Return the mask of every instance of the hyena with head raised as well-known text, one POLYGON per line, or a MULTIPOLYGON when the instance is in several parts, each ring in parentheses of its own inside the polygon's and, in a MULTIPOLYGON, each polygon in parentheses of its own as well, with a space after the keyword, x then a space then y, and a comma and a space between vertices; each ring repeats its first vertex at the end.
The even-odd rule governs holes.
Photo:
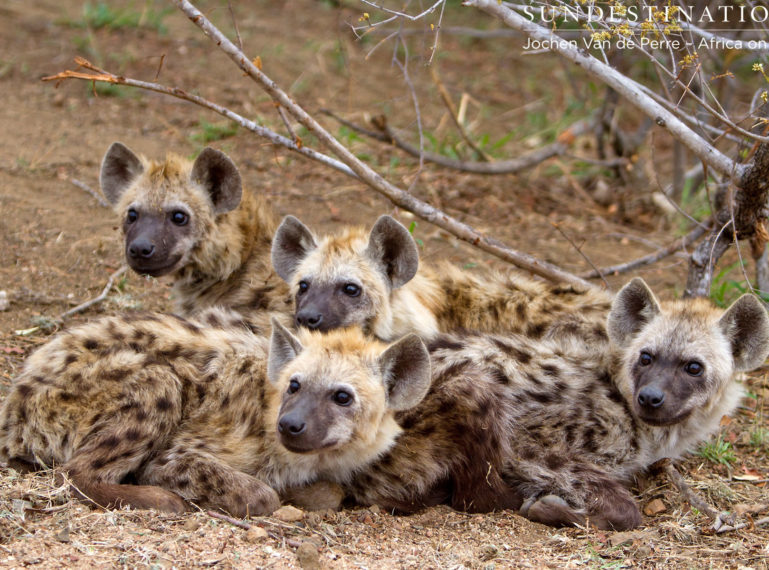
POLYGON ((391 340, 413 331, 427 340, 442 332, 464 329, 488 332, 515 332, 537 339, 567 331, 601 343, 606 341, 604 322, 612 297, 600 291, 577 289, 571 286, 548 286, 519 274, 473 273, 461 270, 448 263, 420 267, 417 247, 408 230, 390 216, 381 216, 368 233, 362 228, 348 228, 338 234, 317 239, 296 217, 287 216, 280 225, 273 240, 272 259, 276 272, 288 282, 295 301, 295 319, 297 325, 324 331, 342 326, 361 325, 365 331, 383 340, 391 340))
POLYGON ((554 525, 583 524, 588 521, 601 528, 627 529, 637 526, 641 520, 637 504, 625 486, 635 474, 663 458, 676 459, 717 430, 722 417, 734 410, 743 392, 735 373, 752 369, 763 363, 769 353, 769 319, 762 304, 752 295, 741 296, 725 313, 701 298, 660 304, 643 281, 635 278, 616 295, 607 323, 612 349, 582 350, 555 342, 531 343, 525 338, 482 337, 463 339, 461 347, 449 346, 432 352, 436 375, 448 370, 461 375, 463 366, 479 365, 503 385, 513 414, 509 419, 511 452, 501 477, 522 499, 521 513, 536 521, 554 525))
POLYGON ((122 221, 125 255, 128 264, 137 273, 156 277, 167 276, 172 280, 176 309, 180 314, 188 316, 199 310, 216 305, 237 309, 245 315, 263 311, 291 312, 291 300, 286 284, 272 270, 269 258, 272 238, 277 224, 274 214, 263 198, 243 189, 240 175, 235 165, 224 153, 209 147, 204 149, 194 162, 170 154, 163 162, 152 161, 137 155, 121 143, 115 142, 109 148, 102 161, 100 178, 101 190, 122 221))
POLYGON ((288 487, 305 485, 320 477, 327 481, 346 481, 353 472, 387 452, 401 431, 394 419, 394 412, 415 405, 424 396, 429 384, 429 356, 423 342, 413 334, 389 346, 367 342, 343 330, 323 334, 305 331, 297 338, 275 321, 271 341, 252 335, 235 314, 214 308, 206 312, 205 325, 170 315, 154 314, 107 317, 61 334, 30 356, 0 410, 0 460, 18 468, 52 466, 69 477, 77 494, 107 508, 122 505, 178 512, 187 509, 187 499, 203 507, 222 509, 238 517, 271 513, 279 504, 279 494, 288 487))

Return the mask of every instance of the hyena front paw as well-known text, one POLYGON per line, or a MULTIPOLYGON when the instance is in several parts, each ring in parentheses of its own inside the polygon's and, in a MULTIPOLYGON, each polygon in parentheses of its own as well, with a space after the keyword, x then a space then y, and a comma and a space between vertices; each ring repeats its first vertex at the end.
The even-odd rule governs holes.
POLYGON ((533 502, 527 501, 521 509, 521 514, 529 519, 533 521, 552 526, 567 526, 579 524, 584 524, 586 520, 585 516, 578 510, 570 506, 565 500, 558 496, 554 495, 545 495, 540 497, 533 502))
POLYGON ((307 511, 334 510, 340 510, 344 496, 344 492, 341 486, 335 483, 323 481, 320 481, 303 486, 287 488, 281 494, 281 498, 284 503, 289 503, 307 511))
POLYGON ((245 518, 251 516, 264 516, 270 514, 280 507, 280 499, 277 492, 267 484, 252 478, 252 482, 229 489, 220 495, 209 498, 207 506, 222 510, 237 518, 245 518))

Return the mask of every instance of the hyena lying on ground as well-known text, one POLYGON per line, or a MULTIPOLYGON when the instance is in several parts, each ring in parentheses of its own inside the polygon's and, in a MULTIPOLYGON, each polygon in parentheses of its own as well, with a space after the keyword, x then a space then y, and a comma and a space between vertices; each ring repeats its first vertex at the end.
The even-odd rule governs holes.
POLYGON ((169 276, 173 283, 173 293, 178 313, 188 316, 199 310, 218 305, 236 309, 248 316, 254 312, 267 311, 291 313, 292 305, 287 285, 272 270, 269 259, 272 238, 277 224, 274 214, 262 198, 242 189, 241 177, 234 163, 223 152, 206 147, 194 162, 170 155, 162 162, 151 161, 135 154, 121 143, 115 142, 109 148, 102 162, 100 180, 102 191, 122 221, 127 264, 138 273, 155 277, 169 276))
POLYGON ((123 505, 180 512, 187 508, 184 498, 206 508, 220 508, 238 517, 271 513, 279 504, 278 493, 287 487, 307 484, 319 477, 332 482, 347 479, 351 473, 385 453, 401 431, 394 419, 394 412, 415 405, 426 393, 430 379, 429 356, 423 342, 413 334, 390 346, 368 343, 344 330, 324 334, 305 331, 300 341, 275 321, 268 360, 268 341, 250 333, 233 314, 214 309, 205 312, 205 325, 173 316, 154 314, 104 318, 61 334, 30 356, 0 411, 0 460, 16 467, 54 466, 68 475, 80 497, 108 507, 123 505))
POLYGON ((549 286, 518 274, 476 274, 461 270, 448 263, 418 268, 419 263, 417 246, 406 228, 389 216, 381 216, 368 234, 361 228, 349 228, 339 234, 318 239, 296 218, 288 215, 280 225, 273 240, 272 259, 276 272, 288 282, 295 301, 295 318, 298 325, 323 331, 343 326, 360 325, 366 332, 384 340, 391 340, 413 331, 428 340, 440 332, 463 329, 490 332, 515 332, 538 338, 565 331, 581 333, 591 340, 606 341, 604 322, 610 306, 610 295, 596 290, 578 290, 571 286, 549 286))
POLYGON ((637 278, 619 292, 607 321, 613 350, 574 349, 578 344, 536 341, 524 336, 440 336, 431 344, 433 386, 419 405, 395 415, 404 432, 387 455, 358 473, 346 490, 359 502, 408 512, 444 501, 459 509, 479 512, 513 507, 532 520, 554 525, 591 523, 601 528, 628 529, 642 521, 635 500, 624 484, 636 473, 662 458, 677 458, 716 430, 723 415, 732 412, 742 394, 734 373, 761 365, 769 352, 769 320, 761 303, 751 296, 743 296, 723 314, 701 299, 659 304, 644 282, 637 278))

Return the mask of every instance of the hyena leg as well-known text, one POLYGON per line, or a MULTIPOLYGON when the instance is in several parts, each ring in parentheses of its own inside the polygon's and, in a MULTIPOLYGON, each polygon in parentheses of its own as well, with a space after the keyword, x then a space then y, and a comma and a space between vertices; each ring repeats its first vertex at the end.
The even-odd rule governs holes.
POLYGON ((137 473, 145 462, 167 444, 170 433, 179 424, 181 417, 181 396, 173 378, 169 378, 167 372, 145 369, 142 374, 153 381, 154 389, 145 391, 131 389, 132 394, 125 394, 115 412, 97 422, 84 437, 68 461, 61 466, 61 471, 67 474, 78 497, 112 509, 125 505, 144 509, 149 508, 178 513, 188 509, 183 499, 173 492, 155 487, 120 484, 127 476, 137 473))
POLYGON ((220 459, 216 455, 205 450, 205 441, 199 439, 185 438, 184 442, 179 440, 172 447, 155 458, 144 469, 140 482, 157 485, 174 491, 183 497, 205 508, 220 509, 236 517, 258 516, 270 514, 281 505, 277 492, 270 486, 256 478, 232 467, 220 459))
POLYGON ((523 468, 536 476, 529 478, 530 483, 521 483, 522 494, 528 497, 518 512, 531 520, 554 526, 566 526, 591 524, 601 529, 612 530, 627 530, 639 526, 641 522, 641 515, 635 500, 624 486, 595 465, 576 461, 560 466, 558 470, 551 470, 540 464, 530 466, 530 470, 520 463, 516 466, 516 470, 523 468))

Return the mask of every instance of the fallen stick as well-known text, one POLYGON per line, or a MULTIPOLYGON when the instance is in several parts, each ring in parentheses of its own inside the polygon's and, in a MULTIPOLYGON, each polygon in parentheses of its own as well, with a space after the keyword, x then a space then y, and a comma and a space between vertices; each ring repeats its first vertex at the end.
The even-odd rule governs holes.
POLYGON ((106 285, 102 291, 98 296, 75 307, 61 314, 58 318, 58 320, 62 321, 69 317, 103 301, 107 296, 112 288, 116 280, 128 270, 128 265, 123 265, 117 270, 111 274, 106 285))
POLYGON ((85 183, 77 179, 71 178, 69 180, 72 184, 91 195, 100 205, 106 208, 111 208, 110 204, 97 192, 85 183))

